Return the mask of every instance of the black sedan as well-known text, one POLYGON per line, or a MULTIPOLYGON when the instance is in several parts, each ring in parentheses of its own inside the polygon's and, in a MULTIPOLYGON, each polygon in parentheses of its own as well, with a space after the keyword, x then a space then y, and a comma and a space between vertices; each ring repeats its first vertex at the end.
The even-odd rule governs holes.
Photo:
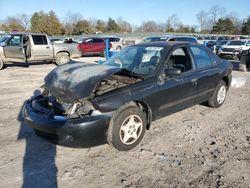
POLYGON ((155 43, 148 43, 131 46, 124 49, 112 57, 104 64, 89 64, 81 62, 71 62, 57 67, 48 74, 45 78, 45 88, 42 94, 27 101, 23 108, 23 115, 26 122, 35 129, 35 131, 43 135, 50 135, 50 137, 57 137, 59 144, 61 140, 65 141, 73 142, 79 139, 98 139, 101 135, 105 135, 109 144, 120 150, 128 150, 134 148, 142 139, 146 130, 150 128, 151 122, 196 104, 207 102, 210 106, 215 108, 219 107, 224 103, 231 80, 232 65, 227 61, 220 59, 207 48, 201 45, 181 42, 157 42, 155 43))

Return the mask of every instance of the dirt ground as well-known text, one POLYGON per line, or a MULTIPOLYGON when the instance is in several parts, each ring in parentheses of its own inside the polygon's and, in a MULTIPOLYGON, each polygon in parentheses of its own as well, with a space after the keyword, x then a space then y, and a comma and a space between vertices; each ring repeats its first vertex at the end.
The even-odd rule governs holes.
MULTIPOLYGON (((20 114, 20 109, 25 100, 30 97, 37 88, 42 85, 44 76, 56 66, 52 64, 40 64, 27 67, 15 66, 10 66, 0 72, 0 187, 23 187, 31 188, 58 187, 62 188, 75 187, 163 187, 250 187, 250 83, 250 73, 243 73, 235 70, 232 75, 247 78, 246 86, 241 88, 230 88, 225 104, 220 109, 213 109, 202 105, 198 105, 174 114, 153 123, 150 130, 146 132, 144 139, 134 150, 126 152, 119 152, 107 144, 88 148, 72 148, 55 145, 47 142, 34 134, 33 130, 23 123, 20 114)), ((99 59, 97 56, 92 58, 84 58, 85 62, 99 59)))

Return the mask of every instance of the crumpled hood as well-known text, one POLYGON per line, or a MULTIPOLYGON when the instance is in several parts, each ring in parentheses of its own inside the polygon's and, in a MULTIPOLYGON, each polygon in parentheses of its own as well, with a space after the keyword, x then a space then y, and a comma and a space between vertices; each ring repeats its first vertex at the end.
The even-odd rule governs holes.
POLYGON ((78 62, 72 61, 66 64, 61 65, 52 70, 45 78, 45 86, 49 91, 51 95, 65 102, 73 102, 76 100, 85 98, 91 95, 91 94, 99 82, 104 79, 120 71, 122 68, 111 66, 78 62))

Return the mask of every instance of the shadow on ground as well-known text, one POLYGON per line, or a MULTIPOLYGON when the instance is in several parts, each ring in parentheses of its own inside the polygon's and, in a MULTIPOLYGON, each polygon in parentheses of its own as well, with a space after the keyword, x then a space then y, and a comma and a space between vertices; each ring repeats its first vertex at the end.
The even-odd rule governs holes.
MULTIPOLYGON (((26 143, 25 153, 23 159, 23 181, 22 188, 39 188, 50 187, 57 188, 57 168, 55 163, 56 151, 56 145, 47 142, 35 135, 33 129, 28 126, 24 123, 23 117, 21 111, 18 116, 18 120, 20 123, 20 128, 17 140, 25 139, 26 143)), ((34 95, 41 94, 37 91, 35 91, 34 95)))
POLYGON ((4 69, 6 69, 12 67, 19 67, 28 68, 30 66, 42 65, 49 64, 53 64, 50 62, 37 62, 27 63, 23 62, 25 63, 7 63, 4 65, 4 69))
MULTIPOLYGON (((42 187, 40 188, 49 187, 57 187, 57 168, 55 163, 56 151, 56 146, 58 137, 55 135, 45 135, 33 130, 32 128, 25 124, 24 119, 22 113, 21 109, 17 118, 20 123, 20 128, 17 140, 25 139, 26 143, 25 154, 23 158, 23 183, 22 187, 25 188, 33 188, 33 187, 37 188, 42 187)), ((60 142, 60 146, 61 145, 69 147, 82 148, 88 148, 96 146, 105 144, 107 143, 105 131, 100 131, 95 133, 97 135, 90 135, 78 140, 75 142, 60 142)), ((39 90, 34 91, 34 96, 37 96, 41 94, 39 90)))

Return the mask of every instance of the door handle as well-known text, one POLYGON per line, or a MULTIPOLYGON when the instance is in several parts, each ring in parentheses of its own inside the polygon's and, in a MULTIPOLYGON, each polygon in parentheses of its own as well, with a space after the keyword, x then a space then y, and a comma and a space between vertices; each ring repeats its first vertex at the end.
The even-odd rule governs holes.
POLYGON ((49 49, 51 47, 48 46, 45 48, 49 49))

